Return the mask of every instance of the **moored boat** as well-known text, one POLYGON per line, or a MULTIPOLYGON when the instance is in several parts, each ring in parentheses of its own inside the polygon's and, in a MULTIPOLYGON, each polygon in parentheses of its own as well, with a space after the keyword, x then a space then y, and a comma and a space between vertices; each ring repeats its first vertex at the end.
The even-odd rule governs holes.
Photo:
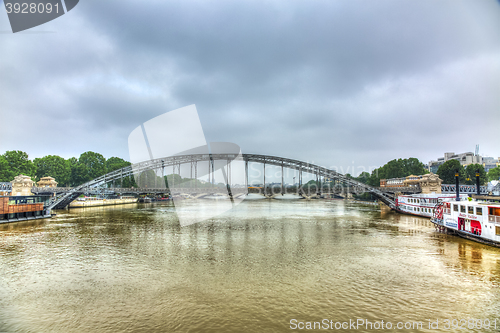
POLYGON ((78 198, 69 204, 69 208, 76 208, 91 207, 100 206, 119 205, 124 204, 135 203, 138 201, 138 197, 129 196, 123 196, 119 197, 113 198, 89 197, 84 197, 78 198))
POLYGON ((462 237, 483 243, 495 246, 500 247, 500 204, 470 199, 465 201, 455 201, 452 199, 448 199, 442 202, 437 205, 431 220, 440 230, 450 232, 462 237))
POLYGON ((47 200, 48 196, 0 196, 0 224, 4 223, 17 222, 52 217, 49 211, 45 210, 44 203, 47 200))
MULTIPOLYGON (((435 207, 441 202, 448 199, 456 198, 456 194, 451 194, 437 193, 423 193, 407 195, 401 195, 397 197, 396 202, 396 210, 401 213, 431 218, 433 215, 435 207)), ((468 196, 467 194, 460 194, 460 200, 467 200, 468 196)))

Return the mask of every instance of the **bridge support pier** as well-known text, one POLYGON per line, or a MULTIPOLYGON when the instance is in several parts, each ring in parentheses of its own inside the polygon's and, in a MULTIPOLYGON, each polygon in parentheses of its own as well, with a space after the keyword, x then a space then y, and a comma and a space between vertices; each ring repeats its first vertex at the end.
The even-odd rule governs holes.
POLYGON ((248 190, 248 160, 245 160, 245 186, 248 190))
POLYGON ((282 161, 281 168, 281 174, 282 178, 281 187, 281 194, 283 197, 284 193, 284 178, 283 167, 283 163, 282 161))
POLYGON ((266 182, 265 178, 266 164, 264 159, 263 168, 263 185, 264 193, 266 193, 266 182))
POLYGON ((302 167, 300 167, 299 170, 299 189, 302 185, 302 167))

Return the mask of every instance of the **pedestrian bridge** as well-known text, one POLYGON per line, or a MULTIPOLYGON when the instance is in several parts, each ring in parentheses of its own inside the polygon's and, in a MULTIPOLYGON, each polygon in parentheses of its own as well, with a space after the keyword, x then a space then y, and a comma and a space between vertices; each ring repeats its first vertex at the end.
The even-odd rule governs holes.
MULTIPOLYGON (((225 178, 230 180, 226 182, 228 195, 232 197, 232 190, 229 185, 231 176, 230 161, 241 161, 245 163, 245 187, 248 186, 248 162, 263 164, 264 169, 263 178, 263 184, 266 184, 265 175, 265 168, 269 165, 280 167, 282 176, 281 189, 283 194, 285 189, 284 180, 284 169, 286 168, 298 171, 299 185, 299 194, 306 193, 302 183, 302 173, 314 174, 319 182, 323 178, 333 179, 339 184, 349 187, 350 191, 356 193, 370 193, 390 207, 395 208, 395 199, 393 194, 384 192, 377 188, 361 183, 334 170, 307 162, 275 156, 254 154, 187 154, 183 155, 177 155, 145 161, 113 171, 65 192, 57 194, 46 203, 46 209, 60 209, 65 207, 79 195, 100 188, 105 188, 110 184, 122 183, 124 179, 138 176, 142 173, 151 170, 164 175, 165 167, 171 167, 180 173, 181 165, 191 165, 191 178, 198 179, 198 163, 208 163, 209 179, 214 179, 216 161, 226 162, 226 167, 221 168, 225 178)), ((324 190, 320 185, 315 191, 320 192, 324 190)), ((165 191, 169 189, 159 189, 165 191)))

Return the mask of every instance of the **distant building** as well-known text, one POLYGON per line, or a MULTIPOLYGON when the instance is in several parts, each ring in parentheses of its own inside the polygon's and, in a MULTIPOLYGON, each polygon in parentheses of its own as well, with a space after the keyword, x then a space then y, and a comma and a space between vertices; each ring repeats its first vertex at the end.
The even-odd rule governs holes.
POLYGON ((57 183, 58 184, 53 177, 42 177, 38 183, 37 182, 37 187, 49 187, 53 188, 57 187, 57 183))
POLYGON ((423 176, 412 175, 405 177, 404 185, 405 187, 418 186, 422 177, 423 176))
POLYGON ((9 182, 0 182, 0 196, 9 196, 11 192, 11 183, 9 182))
POLYGON ((422 175, 419 181, 419 185, 421 189, 422 193, 426 194, 427 193, 441 193, 441 187, 442 181, 437 175, 433 173, 429 173, 429 174, 422 175))
POLYGON ((483 157, 482 160, 482 164, 486 172, 490 171, 489 170, 494 168, 500 165, 500 157, 497 159, 496 159, 492 157, 483 157))
POLYGON ((412 175, 405 177, 400 178, 384 179, 380 179, 380 187, 414 187, 419 186, 423 193, 433 193, 431 192, 441 193, 441 186, 442 180, 438 176, 433 173, 429 173, 421 176, 412 175))
POLYGON ((410 176, 398 178, 384 179, 380 179, 380 187, 405 187, 418 186, 422 176, 410 175, 410 176))
POLYGON ((31 191, 32 188, 34 183, 29 176, 21 175, 15 177, 13 181, 11 182, 12 186, 12 190, 11 195, 14 196, 29 196, 33 195, 31 191))
POLYGON ((380 187, 404 187, 404 183, 406 179, 404 176, 403 178, 399 178, 383 179, 380 180, 380 187))
POLYGON ((492 194, 492 195, 499 196, 500 194, 500 181, 491 181, 490 183, 489 181, 487 188, 488 188, 488 192, 492 194))
POLYGON ((435 161, 430 161, 428 164, 428 170, 433 173, 436 173, 440 165, 444 164, 447 160, 455 160, 459 161, 462 166, 466 166, 472 164, 482 164, 487 172, 489 169, 493 168, 500 164, 500 158, 496 159, 489 157, 483 157, 479 155, 469 152, 458 154, 453 153, 455 152, 448 152, 443 155, 445 156, 439 158, 435 161))

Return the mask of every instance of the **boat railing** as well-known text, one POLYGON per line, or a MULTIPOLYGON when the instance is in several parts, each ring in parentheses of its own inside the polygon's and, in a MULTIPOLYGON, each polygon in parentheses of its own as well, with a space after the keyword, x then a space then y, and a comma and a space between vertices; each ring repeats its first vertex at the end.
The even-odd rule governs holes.
POLYGON ((435 218, 435 217, 431 219, 432 222, 436 224, 444 226, 444 220, 439 218, 435 218))

